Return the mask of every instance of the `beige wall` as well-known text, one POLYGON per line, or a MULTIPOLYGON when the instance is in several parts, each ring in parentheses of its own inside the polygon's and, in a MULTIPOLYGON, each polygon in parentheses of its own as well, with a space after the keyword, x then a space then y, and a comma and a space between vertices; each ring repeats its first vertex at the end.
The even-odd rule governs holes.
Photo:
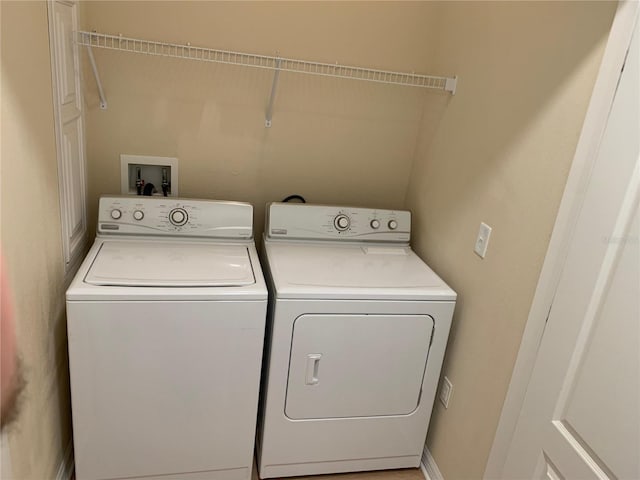
MULTIPOLYGON (((93 78, 85 78, 90 209, 89 220, 93 225, 98 194, 119 192, 119 153, 179 156, 182 196, 244 200, 256 204, 259 229, 264 203, 295 192, 305 195, 310 201, 386 207, 407 207, 414 210, 415 247, 460 294, 445 370, 455 386, 449 410, 436 407, 428 444, 447 480, 481 477, 537 279, 615 5, 585 2, 561 3, 302 3, 298 4, 192 2, 85 2, 82 27, 112 33, 236 50, 390 69, 460 75, 459 91, 455 97, 419 90, 282 73, 271 129, 264 129, 264 113, 272 78, 269 72, 95 50, 109 104, 108 111, 99 110, 93 78), (481 261, 471 250, 480 220, 494 227, 488 257, 481 261)), ((45 3, 2 4, 2 244, 16 296, 19 344, 31 379, 21 418, 9 436, 15 479, 53 478, 70 435, 64 323, 64 291, 45 3)))
POLYGON ((66 331, 64 319, 64 267, 62 254, 57 169, 54 130, 46 2, 12 2, 2 1, 1 6, 1 116, 1 242, 15 301, 18 347, 26 368, 27 386, 18 420, 10 429, 8 437, 14 478, 20 480, 54 479, 70 438, 70 413, 66 351, 66 331))
POLYGON ((444 477, 450 480, 480 478, 483 473, 540 270, 615 8, 615 3, 563 2, 453 2, 440 5, 434 68, 460 75, 458 93, 446 103, 437 98, 430 99, 408 191, 406 206, 414 211, 415 248, 460 294, 444 369, 455 387, 448 410, 437 403, 427 443, 444 477), (472 252, 481 220, 493 227, 488 253, 484 261, 472 252))
MULTIPOLYGON (((397 208, 403 204, 425 100, 430 93, 425 90, 286 73, 281 73, 271 129, 264 128, 264 115, 271 87, 273 73, 262 70, 96 50, 95 54, 110 108, 100 111, 95 83, 88 71, 85 80, 85 97, 88 103, 87 122, 90 222, 95 216, 97 195, 104 193, 119 193, 120 153, 177 156, 180 160, 180 196, 250 201, 256 206, 257 228, 261 230, 264 204, 294 193, 303 194, 309 201, 397 208)), ((272 55, 277 53, 287 57, 408 71, 427 71, 432 45, 432 3, 387 4, 377 3, 176 2, 87 2, 82 23, 85 29, 134 37, 272 55)))

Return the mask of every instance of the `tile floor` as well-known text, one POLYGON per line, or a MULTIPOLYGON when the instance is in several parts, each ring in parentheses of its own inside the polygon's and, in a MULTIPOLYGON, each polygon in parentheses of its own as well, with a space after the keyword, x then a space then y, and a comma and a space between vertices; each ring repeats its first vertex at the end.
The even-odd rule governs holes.
MULTIPOLYGON (((291 477, 291 480, 424 480, 425 478, 420 468, 416 469, 389 470, 381 471, 356 473, 336 474, 311 476, 297 477, 291 477)), ((259 480, 256 468, 254 464, 252 475, 253 480, 259 480)), ((70 480, 75 480, 75 471, 74 473, 70 480)))
MULTIPOLYGON (((371 472, 356 473, 338 474, 314 476, 292 477, 291 480, 424 480, 425 477, 420 469, 403 469, 401 470, 391 470, 371 472)), ((253 474, 254 480, 258 480, 257 472, 254 467, 253 474)))

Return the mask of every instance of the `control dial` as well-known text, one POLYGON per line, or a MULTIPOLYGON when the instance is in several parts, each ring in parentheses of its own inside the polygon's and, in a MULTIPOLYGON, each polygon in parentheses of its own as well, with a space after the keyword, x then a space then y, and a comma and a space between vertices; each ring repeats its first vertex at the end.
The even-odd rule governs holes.
POLYGON ((135 210, 133 213, 133 218, 138 221, 142 220, 144 217, 144 212, 140 210, 135 210))
POLYGON ((380 221, 376 219, 372 219, 370 223, 371 228, 376 229, 378 229, 380 226, 380 221))
POLYGON ((350 225, 350 220, 348 216, 344 214, 338 214, 334 219, 334 227, 339 231, 344 231, 348 229, 350 225))
POLYGON ((390 220, 388 223, 388 228, 391 230, 395 230, 398 226, 398 224, 396 220, 390 220))
POLYGON ((182 226, 186 224, 188 220, 188 215, 186 211, 181 208, 175 208, 170 211, 169 215, 169 219, 172 224, 176 226, 182 226))
POLYGON ((116 208, 114 209, 112 209, 110 213, 112 219, 116 220, 121 218, 122 214, 121 210, 120 210, 116 208))

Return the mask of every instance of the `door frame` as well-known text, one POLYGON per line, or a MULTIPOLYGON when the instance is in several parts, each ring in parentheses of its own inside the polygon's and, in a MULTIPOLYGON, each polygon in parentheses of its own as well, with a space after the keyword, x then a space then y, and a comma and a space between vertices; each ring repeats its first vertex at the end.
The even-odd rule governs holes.
POLYGON ((520 347, 484 474, 485 479, 500 479, 536 359, 537 353, 545 328, 547 319, 567 256, 579 212, 584 201, 585 192, 607 123, 610 111, 640 8, 637 1, 623 0, 618 5, 575 153, 546 254, 523 335, 520 347))

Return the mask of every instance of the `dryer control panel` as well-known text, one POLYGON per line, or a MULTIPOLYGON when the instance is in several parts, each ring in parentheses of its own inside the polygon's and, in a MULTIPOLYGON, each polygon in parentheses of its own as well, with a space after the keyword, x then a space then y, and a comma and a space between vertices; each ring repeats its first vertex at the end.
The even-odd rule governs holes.
POLYGON ((397 210, 389 210, 290 203, 270 203, 267 208, 267 216, 265 226, 267 237, 273 239, 277 238, 314 240, 343 240, 381 242, 408 243, 410 239, 411 221, 411 215, 409 211, 397 210))
POLYGON ((99 203, 98 226, 98 235, 131 235, 188 237, 249 239, 253 238, 253 206, 245 203, 165 197, 123 196, 102 196, 99 203))

